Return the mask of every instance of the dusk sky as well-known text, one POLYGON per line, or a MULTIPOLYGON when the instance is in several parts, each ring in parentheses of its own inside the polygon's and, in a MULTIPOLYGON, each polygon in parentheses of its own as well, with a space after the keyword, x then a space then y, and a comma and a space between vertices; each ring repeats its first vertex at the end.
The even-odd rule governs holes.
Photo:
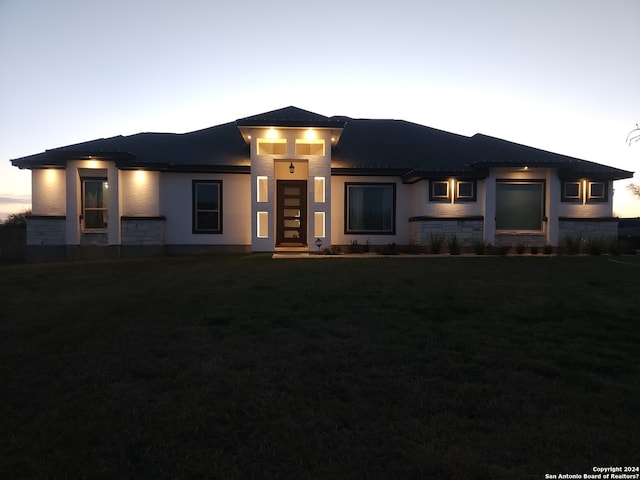
MULTIPOLYGON (((640 143, 629 146, 624 139, 640 120, 640 0, 485 0, 442 0, 378 2, 355 0, 303 2, 286 0, 230 2, 201 0, 0 0, 0 217, 30 207, 30 173, 11 166, 10 159, 97 138, 151 131, 184 133, 291 105, 329 116, 402 119, 465 135, 480 133, 637 172, 633 181, 640 184, 640 143)), ((614 213, 626 217, 640 217, 640 201, 632 198, 621 181, 615 183, 614 213)))

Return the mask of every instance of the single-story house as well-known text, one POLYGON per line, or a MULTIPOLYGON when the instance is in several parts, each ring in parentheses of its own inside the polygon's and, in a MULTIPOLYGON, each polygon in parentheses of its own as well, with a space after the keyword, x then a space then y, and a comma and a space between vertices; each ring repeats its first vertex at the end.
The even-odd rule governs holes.
POLYGON ((480 240, 492 245, 558 245, 564 237, 617 236, 618 221, 612 216, 613 181, 632 177, 633 173, 597 163, 545 151, 480 134, 468 137, 401 120, 328 117, 292 106, 189 133, 146 133, 93 140, 12 160, 12 165, 32 170, 32 213, 27 220, 28 256, 33 259, 82 257, 84 251, 97 250, 109 255, 230 251, 263 252, 293 249, 315 252, 332 245, 366 244, 429 245, 432 234, 455 235, 464 246, 480 240))

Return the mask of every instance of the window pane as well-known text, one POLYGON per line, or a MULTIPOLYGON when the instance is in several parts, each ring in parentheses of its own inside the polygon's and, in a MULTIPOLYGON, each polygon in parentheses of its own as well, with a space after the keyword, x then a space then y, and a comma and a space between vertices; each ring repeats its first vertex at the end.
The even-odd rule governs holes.
POLYGON ((85 208, 106 208, 105 195, 104 196, 106 182, 100 180, 96 181, 90 180, 85 180, 85 208))
POLYGON ((432 183, 432 196, 439 198, 448 198, 448 189, 449 183, 444 181, 437 181, 432 183))
POLYGON ((222 182, 218 181, 210 181, 201 180, 197 181, 193 181, 193 233, 222 233, 222 214, 221 210, 222 202, 222 182))
POLYGON ((458 197, 461 198, 473 198, 473 182, 462 181, 458 181, 460 182, 457 182, 458 192, 458 197))
POLYGON ((218 210, 218 184, 197 184, 197 191, 196 208, 199 210, 218 210))
POLYGON ((534 230, 538 231, 542 230, 543 194, 543 183, 520 184, 510 183, 498 183, 496 186, 496 230, 534 230))
POLYGON ((394 190, 392 185, 348 185, 348 231, 390 233, 394 231, 394 190))
POLYGON ((257 176, 257 202, 268 202, 268 177, 264 176, 257 176))
POLYGON ((103 229, 107 228, 107 214, 106 210, 85 210, 84 219, 85 228, 90 229, 103 229))
POLYGON ((564 185, 564 196, 570 198, 579 198, 580 196, 580 183, 578 182, 566 182, 564 185))
POLYGON ((217 212, 197 212, 197 230, 218 230, 219 226, 218 221, 218 216, 217 212))
POLYGON ((605 197, 605 190, 604 185, 603 183, 595 182, 590 182, 589 186, 590 192, 589 194, 590 198, 599 198, 601 199, 605 197))

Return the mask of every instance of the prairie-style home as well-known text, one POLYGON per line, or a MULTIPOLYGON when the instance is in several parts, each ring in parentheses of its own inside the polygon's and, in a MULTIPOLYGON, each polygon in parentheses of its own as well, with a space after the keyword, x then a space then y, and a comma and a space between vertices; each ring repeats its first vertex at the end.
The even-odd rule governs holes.
POLYGON ((464 246, 476 241, 497 245, 559 245, 564 237, 617 236, 617 220, 612 217, 613 181, 634 175, 627 171, 518 144, 480 134, 467 137, 400 120, 328 117, 294 107, 286 107, 186 134, 146 133, 93 140, 11 160, 14 166, 32 170, 32 213, 27 220, 28 256, 32 259, 80 258, 87 252, 115 256, 120 255, 193 253, 223 251, 268 252, 287 250, 318 252, 332 245, 366 244, 428 245, 433 234, 455 235, 464 246))

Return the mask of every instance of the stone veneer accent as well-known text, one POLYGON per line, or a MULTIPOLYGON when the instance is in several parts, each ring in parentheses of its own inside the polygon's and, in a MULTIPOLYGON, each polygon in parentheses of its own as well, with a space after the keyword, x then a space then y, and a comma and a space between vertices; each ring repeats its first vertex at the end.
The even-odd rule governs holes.
POLYGON ((122 245, 141 245, 156 246, 165 244, 165 216, 149 217, 133 217, 123 216, 121 219, 121 241, 122 245))
POLYGON ((474 240, 483 241, 484 218, 482 216, 464 217, 452 217, 448 218, 440 217, 421 216, 409 218, 410 226, 410 243, 414 245, 421 245, 425 246, 431 244, 431 234, 438 234, 446 236, 456 235, 461 245, 466 246, 471 246, 474 240))
POLYGON ((559 217, 559 238, 561 243, 567 238, 596 238, 600 237, 605 238, 618 237, 618 220, 614 218, 581 218, 559 217))
POLYGON ((66 245, 66 216, 52 216, 30 215, 26 217, 27 231, 27 245, 66 245))

